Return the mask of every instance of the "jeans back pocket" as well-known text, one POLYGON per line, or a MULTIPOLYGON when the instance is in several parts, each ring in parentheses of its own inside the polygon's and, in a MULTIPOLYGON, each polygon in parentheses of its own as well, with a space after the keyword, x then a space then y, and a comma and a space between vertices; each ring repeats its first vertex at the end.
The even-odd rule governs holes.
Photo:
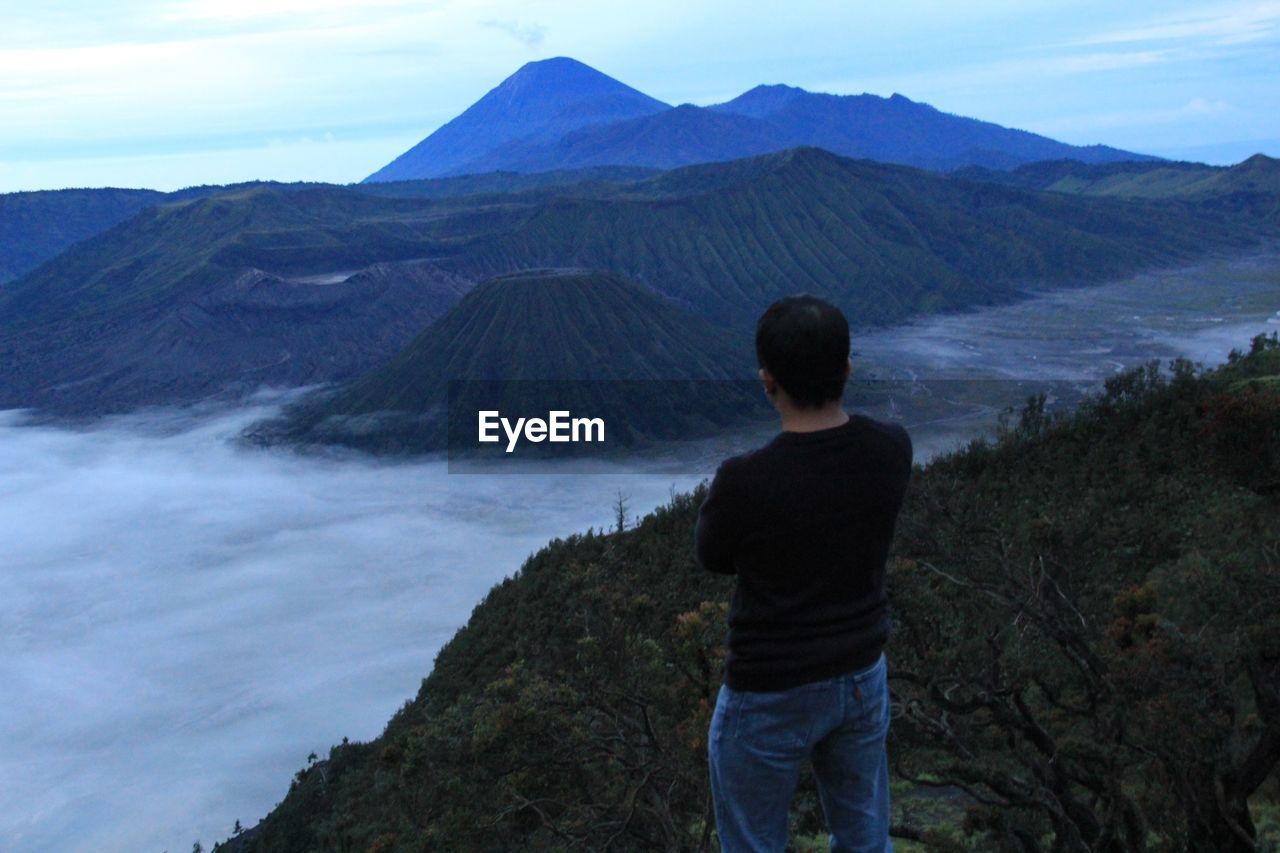
POLYGON ((742 742, 760 751, 778 753, 789 753, 806 749, 813 726, 813 719, 820 703, 820 693, 808 685, 781 691, 735 691, 733 695, 734 734, 742 742))

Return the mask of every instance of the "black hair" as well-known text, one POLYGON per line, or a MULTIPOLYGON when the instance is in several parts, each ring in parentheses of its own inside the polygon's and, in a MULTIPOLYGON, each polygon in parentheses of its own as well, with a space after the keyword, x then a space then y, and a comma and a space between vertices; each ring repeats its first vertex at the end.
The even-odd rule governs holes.
POLYGON ((761 316, 757 324, 755 342, 759 365, 768 371, 792 400, 802 408, 817 408, 842 397, 847 377, 847 366, 850 350, 849 326, 844 314, 833 305, 808 293, 778 299, 761 316))

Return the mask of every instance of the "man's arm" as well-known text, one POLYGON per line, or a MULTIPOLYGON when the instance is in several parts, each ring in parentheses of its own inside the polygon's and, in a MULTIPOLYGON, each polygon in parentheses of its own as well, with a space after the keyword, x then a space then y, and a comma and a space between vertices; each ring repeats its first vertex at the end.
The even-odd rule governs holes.
POLYGON ((722 574, 736 574, 734 558, 739 539, 741 511, 731 485, 732 475, 727 473, 727 463, 721 465, 711 483, 706 497, 700 508, 695 529, 695 553, 698 564, 705 570, 722 574))

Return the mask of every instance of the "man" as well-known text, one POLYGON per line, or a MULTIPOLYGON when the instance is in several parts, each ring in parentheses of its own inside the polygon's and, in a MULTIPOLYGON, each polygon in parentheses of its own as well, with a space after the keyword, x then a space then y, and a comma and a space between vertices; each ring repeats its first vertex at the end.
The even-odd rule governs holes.
POLYGON ((912 442, 901 427, 846 413, 841 406, 843 389, 850 371, 848 322, 837 308, 813 296, 801 295, 776 301, 760 318, 755 335, 760 381, 781 418, 782 432, 760 450, 726 460, 719 468, 698 514, 696 556, 703 569, 738 576, 730 608, 725 677, 713 715, 708 740, 710 775, 719 837, 723 851, 781 851, 788 845, 788 809, 804 762, 812 762, 833 851, 891 851, 886 737, 890 720, 884 645, 888 635, 885 560, 911 470, 912 442))

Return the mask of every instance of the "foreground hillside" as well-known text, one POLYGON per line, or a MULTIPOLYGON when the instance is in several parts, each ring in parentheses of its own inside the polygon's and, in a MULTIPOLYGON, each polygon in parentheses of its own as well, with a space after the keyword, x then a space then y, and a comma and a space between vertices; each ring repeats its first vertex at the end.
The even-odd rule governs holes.
MULTIPOLYGON (((904 850, 1243 851, 1278 842, 1276 766, 1280 761, 1280 559, 1280 344, 1273 335, 1206 375, 1183 363, 1122 374, 1074 413, 1053 415, 1034 399, 993 444, 979 442, 916 471, 890 567, 896 634, 889 650, 896 713, 890 752, 896 777, 894 830, 904 850)), ((419 692, 372 742, 335 745, 327 758, 299 771, 283 801, 258 826, 225 843, 226 850, 714 849, 704 759, 706 725, 718 686, 727 582, 696 570, 690 547, 700 493, 680 496, 627 532, 581 534, 552 542, 488 595, 437 659, 419 692)), ((792 815, 799 837, 819 834, 819 813, 808 779, 792 815)))

